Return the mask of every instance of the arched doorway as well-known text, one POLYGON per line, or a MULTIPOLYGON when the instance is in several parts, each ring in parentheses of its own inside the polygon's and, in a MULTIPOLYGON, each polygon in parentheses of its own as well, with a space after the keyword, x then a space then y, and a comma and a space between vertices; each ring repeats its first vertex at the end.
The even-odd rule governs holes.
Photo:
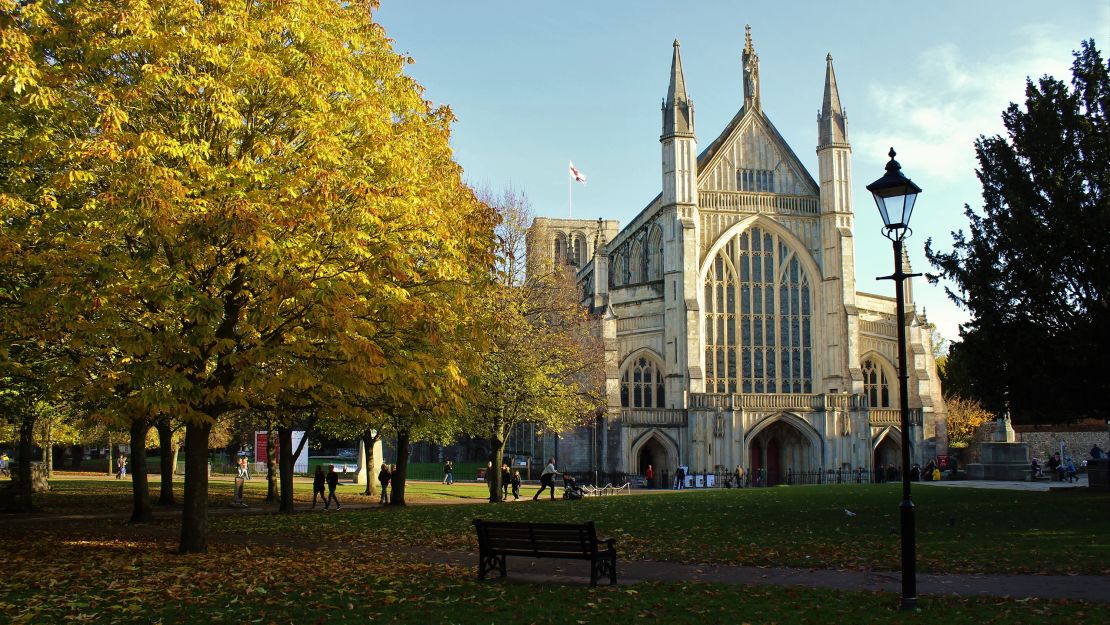
POLYGON ((873 449, 873 472, 875 481, 887 481, 896 477, 897 470, 893 471, 889 467, 901 467, 901 440, 900 433, 892 428, 881 433, 873 449))
POLYGON ((813 461, 815 446, 811 437, 792 422, 782 418, 778 419, 754 433, 750 438, 749 455, 751 462, 751 483, 769 486, 786 483, 790 472, 799 473, 815 469, 813 461))
POLYGON ((665 485, 664 477, 673 476, 673 472, 679 461, 677 448, 669 437, 657 430, 653 430, 639 438, 638 442, 633 444, 630 452, 635 464, 629 468, 632 472, 646 477, 647 469, 649 465, 653 467, 653 479, 649 486, 654 487, 660 487, 665 485))

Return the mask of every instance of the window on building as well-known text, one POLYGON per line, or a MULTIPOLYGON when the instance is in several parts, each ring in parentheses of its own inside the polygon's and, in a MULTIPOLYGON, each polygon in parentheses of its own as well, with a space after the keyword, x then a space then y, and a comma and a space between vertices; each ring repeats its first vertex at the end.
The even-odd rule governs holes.
POLYGON ((892 408, 890 387, 886 371, 875 361, 871 358, 864 360, 862 368, 864 381, 864 390, 870 408, 892 408))
POLYGON ((554 246, 554 253, 555 265, 558 266, 568 262, 568 246, 566 237, 562 232, 555 235, 554 246))
POLYGON ((774 171, 770 170, 744 169, 737 170, 737 187, 739 191, 748 192, 775 192, 775 178, 774 171))
POLYGON ((574 235, 574 257, 572 264, 581 267, 588 261, 586 254, 586 244, 585 237, 580 234, 574 235))
POLYGON ((663 408, 665 400, 664 384, 660 365, 653 360, 646 357, 639 357, 633 361, 622 376, 621 387, 621 407, 644 408, 663 408))
POLYGON ((663 270, 662 266, 663 256, 663 251, 662 232, 660 227, 656 225, 652 227, 645 244, 646 248, 646 258, 645 279, 650 281, 653 280, 661 280, 663 276, 663 270))
POLYGON ((706 391, 712 393, 812 393, 813 364, 811 318, 813 314, 809 279, 796 253, 777 235, 756 227, 738 235, 721 249, 713 260, 704 282, 706 347, 704 364, 706 379, 706 391))
POLYGON ((644 278, 643 273, 644 258, 642 251, 642 246, 636 242, 629 242, 628 275, 629 283, 634 284, 642 282, 644 278))
POLYGON ((623 255, 617 253, 612 256, 610 268, 610 287, 617 287, 627 284, 627 276, 626 267, 623 255))

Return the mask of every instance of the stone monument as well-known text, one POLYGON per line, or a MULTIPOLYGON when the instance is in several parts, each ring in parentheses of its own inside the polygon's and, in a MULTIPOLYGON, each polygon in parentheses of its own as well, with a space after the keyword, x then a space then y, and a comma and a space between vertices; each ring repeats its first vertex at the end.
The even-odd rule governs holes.
POLYGON ((967 466, 967 479, 978 480, 1022 481, 1027 479, 1030 468, 1030 452, 1028 444, 1015 441, 1015 433, 1010 422, 1009 415, 1005 414, 995 422, 991 441, 981 443, 981 457, 979 463, 972 463, 967 466))

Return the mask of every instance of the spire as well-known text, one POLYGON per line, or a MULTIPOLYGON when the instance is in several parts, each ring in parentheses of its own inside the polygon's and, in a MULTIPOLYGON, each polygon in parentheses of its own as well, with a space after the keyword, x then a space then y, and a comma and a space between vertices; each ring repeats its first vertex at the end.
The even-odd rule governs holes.
POLYGON ((759 58, 755 52, 751 37, 751 25, 745 25, 745 45, 742 56, 744 81, 743 85, 744 91, 744 107, 760 109, 759 58))
POLYGON ((848 144, 846 116, 842 108, 837 86, 832 56, 828 54, 826 58, 827 63, 822 108, 818 118, 819 132, 818 149, 833 144, 848 144))
POLYGON ((667 95, 663 107, 663 129, 662 133, 663 137, 679 134, 686 134, 690 135, 694 134, 693 111, 693 106, 686 92, 680 54, 680 42, 676 38, 673 44, 673 53, 669 85, 667 95))

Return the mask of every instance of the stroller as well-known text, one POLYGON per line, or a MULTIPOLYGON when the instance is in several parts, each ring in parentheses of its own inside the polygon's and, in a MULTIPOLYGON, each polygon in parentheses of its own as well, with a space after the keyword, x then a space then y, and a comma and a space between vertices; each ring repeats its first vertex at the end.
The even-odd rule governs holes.
POLYGON ((564 474, 563 477, 564 484, 563 495, 563 499, 570 500, 580 500, 585 496, 585 492, 577 483, 574 477, 568 474, 564 474))

